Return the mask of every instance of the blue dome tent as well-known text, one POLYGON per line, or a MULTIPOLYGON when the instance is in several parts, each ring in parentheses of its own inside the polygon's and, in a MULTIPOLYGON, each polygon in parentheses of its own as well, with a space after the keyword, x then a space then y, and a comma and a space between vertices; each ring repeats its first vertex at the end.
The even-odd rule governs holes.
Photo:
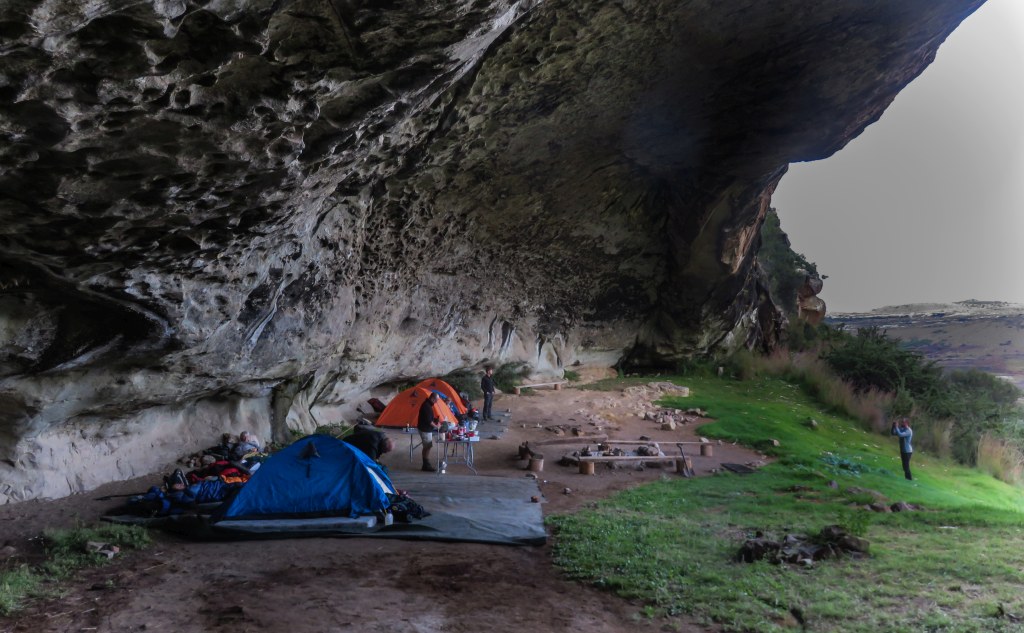
POLYGON ((299 440, 268 458, 219 515, 220 519, 300 518, 333 516, 358 517, 386 511, 389 506, 388 494, 396 494, 388 475, 364 453, 337 438, 324 435, 311 435, 299 440))

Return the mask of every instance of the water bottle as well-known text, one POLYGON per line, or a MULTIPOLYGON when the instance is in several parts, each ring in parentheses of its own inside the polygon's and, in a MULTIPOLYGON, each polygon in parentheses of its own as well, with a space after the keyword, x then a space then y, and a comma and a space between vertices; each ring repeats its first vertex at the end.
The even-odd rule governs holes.
POLYGON ((446 473, 447 462, 443 460, 440 464, 440 471, 441 475, 446 473))

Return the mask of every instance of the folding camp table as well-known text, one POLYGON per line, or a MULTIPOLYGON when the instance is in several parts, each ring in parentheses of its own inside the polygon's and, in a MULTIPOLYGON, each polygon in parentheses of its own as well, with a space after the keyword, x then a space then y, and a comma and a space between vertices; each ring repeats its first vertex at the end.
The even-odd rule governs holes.
POLYGON ((442 440, 442 445, 443 451, 440 453, 441 457, 438 461, 437 472, 441 474, 442 464, 446 463, 450 466, 456 464, 464 464, 475 474, 477 474, 474 464, 474 444, 480 440, 480 435, 477 434, 471 437, 466 437, 462 439, 448 439, 442 440))
MULTIPOLYGON (((422 446, 419 431, 414 427, 407 427, 401 432, 409 436, 409 447, 408 451, 409 461, 412 462, 414 458, 414 450, 422 446)), ((435 433, 436 442, 443 442, 442 435, 438 433, 435 433)))

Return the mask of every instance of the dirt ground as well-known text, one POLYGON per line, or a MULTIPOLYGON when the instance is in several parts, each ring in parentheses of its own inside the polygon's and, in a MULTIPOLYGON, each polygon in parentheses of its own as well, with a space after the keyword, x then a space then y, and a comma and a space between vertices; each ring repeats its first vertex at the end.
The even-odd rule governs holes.
MULTIPOLYGON (((83 573, 60 598, 32 605, 14 618, 0 619, 1 631, 289 632, 376 631, 521 633, 571 630, 601 633, 709 630, 685 619, 645 619, 640 606, 601 590, 565 579, 551 561, 551 538, 546 546, 508 546, 363 538, 304 538, 263 541, 197 543, 154 532, 154 545, 143 551, 126 553, 108 565, 83 573)), ((680 478, 668 469, 598 468, 595 475, 580 475, 577 468, 556 465, 559 457, 581 445, 542 445, 545 441, 574 437, 572 426, 585 436, 605 432, 610 439, 637 440, 642 435, 661 442, 664 453, 676 454, 675 442, 696 441, 695 421, 670 431, 642 417, 659 395, 653 390, 603 392, 573 389, 536 391, 532 396, 497 395, 494 411, 508 413, 500 440, 485 435, 475 453, 479 476, 528 477, 516 453, 524 440, 545 457, 543 472, 537 473, 545 514, 569 512, 615 491, 663 477, 680 478)), ((67 527, 94 521, 118 501, 98 502, 95 497, 143 490, 160 482, 159 475, 114 484, 60 500, 0 506, 0 537, 22 557, 33 548, 31 539, 48 527, 67 527)), ((701 457, 693 444, 687 447, 698 476, 711 475, 724 462, 756 464, 764 457, 742 447, 714 444, 712 457, 701 457)), ((408 438, 396 435, 397 449, 382 460, 393 472, 419 469, 419 459, 408 460, 408 438)), ((462 474, 466 466, 456 465, 449 472, 462 474)))

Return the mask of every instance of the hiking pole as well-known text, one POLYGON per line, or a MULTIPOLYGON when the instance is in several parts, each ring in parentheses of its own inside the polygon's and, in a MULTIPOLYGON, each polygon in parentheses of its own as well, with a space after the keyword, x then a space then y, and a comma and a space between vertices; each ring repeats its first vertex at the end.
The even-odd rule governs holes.
POLYGON ((677 447, 680 451, 680 455, 683 462, 681 472, 685 478, 695 477, 695 473, 688 458, 686 457, 682 443, 676 443, 677 447))

